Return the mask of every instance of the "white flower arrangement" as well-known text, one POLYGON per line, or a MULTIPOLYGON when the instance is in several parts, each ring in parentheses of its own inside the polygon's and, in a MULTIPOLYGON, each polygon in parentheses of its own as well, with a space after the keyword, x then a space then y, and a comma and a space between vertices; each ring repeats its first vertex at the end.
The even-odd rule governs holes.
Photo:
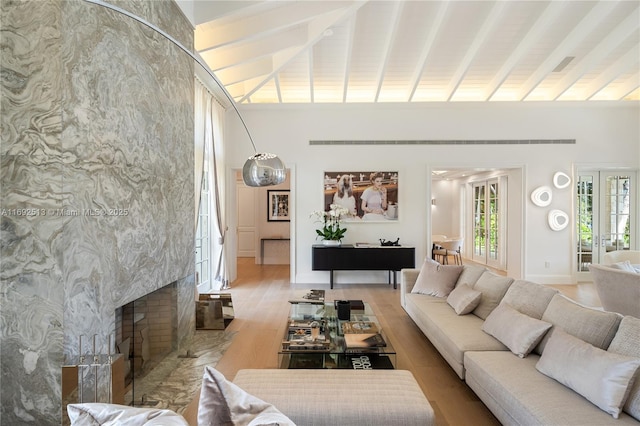
POLYGON ((351 214, 348 209, 337 204, 330 204, 330 211, 316 211, 310 216, 314 216, 317 218, 316 222, 323 223, 323 227, 320 229, 316 229, 317 237, 322 237, 323 240, 328 240, 341 241, 348 228, 341 228, 341 221, 343 217, 347 217, 351 214))

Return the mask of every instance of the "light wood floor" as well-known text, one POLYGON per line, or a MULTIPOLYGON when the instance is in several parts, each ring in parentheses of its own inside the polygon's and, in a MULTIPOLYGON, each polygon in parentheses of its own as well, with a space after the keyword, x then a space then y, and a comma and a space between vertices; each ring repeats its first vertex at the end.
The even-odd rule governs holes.
MULTIPOLYGON (((438 425, 498 425, 498 421, 468 387, 453 371, 400 306, 399 289, 384 285, 370 285, 336 284, 332 291, 327 284, 305 286, 309 288, 325 288, 327 300, 344 299, 361 299, 370 303, 377 315, 385 332, 397 351, 397 368, 412 371, 435 411, 438 425)), ((295 295, 302 295, 305 291, 299 287, 295 289, 290 288, 288 265, 254 265, 254 258, 239 258, 238 263, 238 279, 232 283, 230 291, 234 302, 235 318, 227 329, 238 332, 232 343, 216 367, 230 380, 234 378, 238 370, 246 368, 278 368, 277 354, 282 338, 289 308, 288 299, 295 295)), ((570 297, 584 304, 595 306, 599 303, 592 287, 588 283, 570 286, 554 286, 570 297)))

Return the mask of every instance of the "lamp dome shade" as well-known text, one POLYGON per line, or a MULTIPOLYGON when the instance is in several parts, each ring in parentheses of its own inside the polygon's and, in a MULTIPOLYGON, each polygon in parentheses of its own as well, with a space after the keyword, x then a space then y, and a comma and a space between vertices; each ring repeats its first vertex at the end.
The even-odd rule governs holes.
POLYGON ((243 180, 245 184, 251 187, 257 187, 277 185, 284 182, 286 178, 286 170, 284 164, 275 154, 265 153, 257 153, 246 160, 243 169, 243 180))

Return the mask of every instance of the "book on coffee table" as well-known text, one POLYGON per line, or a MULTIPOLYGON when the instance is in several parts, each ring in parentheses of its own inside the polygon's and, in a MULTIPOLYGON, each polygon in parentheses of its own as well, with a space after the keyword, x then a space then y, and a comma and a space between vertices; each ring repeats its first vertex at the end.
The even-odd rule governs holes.
MULTIPOLYGON (((363 311, 365 310, 365 306, 363 300, 346 300, 350 302, 350 307, 351 311, 363 311)), ((334 301, 334 306, 336 310, 337 308, 337 304, 338 300, 334 301)))
POLYGON ((338 355, 337 360, 337 366, 334 368, 359 370, 380 369, 395 369, 389 357, 390 356, 372 353, 368 353, 366 354, 350 354, 338 355))
POLYGON ((303 303, 320 304, 324 304, 325 298, 325 290, 317 289, 312 289, 301 297, 295 298, 289 300, 290 303, 303 303))
POLYGON ((343 321, 342 324, 342 330, 343 334, 372 334, 379 333, 379 329, 376 323, 369 321, 343 321))
POLYGON ((354 349, 362 349, 382 347, 386 347, 386 342, 380 333, 369 333, 371 334, 361 333, 356 334, 354 333, 344 334, 344 337, 347 350, 354 349))

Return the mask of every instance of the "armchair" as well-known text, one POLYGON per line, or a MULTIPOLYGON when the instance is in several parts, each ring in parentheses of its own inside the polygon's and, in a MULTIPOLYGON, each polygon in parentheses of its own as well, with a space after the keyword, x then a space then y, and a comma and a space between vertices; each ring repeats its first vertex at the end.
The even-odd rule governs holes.
POLYGON ((589 269, 593 277, 593 281, 602 304, 603 308, 607 311, 617 312, 623 315, 630 315, 640 319, 640 274, 613 268, 604 265, 590 264, 589 269))

